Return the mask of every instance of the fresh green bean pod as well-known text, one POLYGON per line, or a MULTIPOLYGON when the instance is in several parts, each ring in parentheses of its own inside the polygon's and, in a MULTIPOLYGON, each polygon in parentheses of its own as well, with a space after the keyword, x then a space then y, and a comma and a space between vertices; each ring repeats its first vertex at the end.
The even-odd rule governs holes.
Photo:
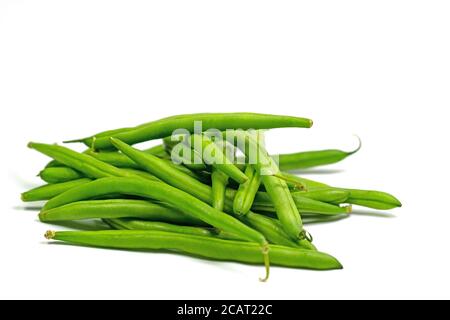
POLYGON ((385 192, 369 190, 347 189, 337 189, 340 190, 344 190, 349 192, 349 196, 346 202, 349 203, 366 207, 381 210, 387 210, 403 206, 397 198, 390 194, 385 192))
POLYGON ((207 236, 211 237, 217 234, 213 229, 200 227, 176 225, 162 222, 158 222, 125 218, 116 218, 114 219, 103 219, 106 223, 112 226, 116 229, 121 230, 138 230, 157 231, 161 231, 177 233, 191 235, 203 236, 207 236))
POLYGON ((123 178, 102 178, 70 190, 52 199, 44 206, 43 211, 49 210, 55 208, 74 202, 81 201, 104 195, 113 194, 121 194, 138 196, 152 199, 164 202, 172 206, 183 208, 183 212, 193 217, 201 220, 215 227, 237 235, 246 240, 256 242, 263 246, 267 244, 266 239, 258 232, 250 228, 236 219, 220 211, 213 208, 187 193, 163 183, 141 179, 123 178))
POLYGON ((39 177, 44 181, 48 183, 58 183, 70 181, 83 178, 85 177, 83 174, 71 168, 62 166, 60 167, 54 167, 46 168, 39 173, 39 177))
POLYGON ((340 191, 348 192, 348 198, 344 201, 340 202, 336 200, 334 203, 345 203, 357 205, 380 210, 387 210, 402 206, 401 202, 394 196, 388 193, 380 191, 345 188, 335 188, 323 183, 308 179, 307 179, 283 172, 282 175, 292 181, 296 180, 306 186, 309 191, 316 191, 320 192, 325 189, 341 192, 340 191))
POLYGON ((202 131, 214 128, 218 130, 235 129, 265 129, 281 127, 293 127, 310 128, 312 125, 312 120, 303 118, 277 115, 250 113, 204 113, 202 114, 190 114, 174 116, 143 124, 131 129, 120 129, 116 132, 110 133, 105 136, 104 132, 91 137, 68 142, 82 141, 89 147, 96 149, 107 149, 113 147, 110 138, 111 136, 131 145, 137 143, 170 136, 176 129, 184 129, 192 133, 195 128, 195 124, 201 122, 202 131))
POLYGON ((107 200, 95 200, 79 201, 67 204, 53 209, 40 211, 39 219, 44 222, 95 219, 131 218, 142 219, 158 222, 163 222, 193 226, 205 226, 204 222, 183 213, 177 209, 165 204, 152 202, 144 200, 113 199, 107 200))
POLYGON ((293 170, 310 168, 320 166, 333 164, 339 162, 356 153, 360 150, 362 145, 359 139, 359 146, 355 150, 350 152, 346 152, 341 150, 334 149, 311 151, 294 153, 290 154, 282 154, 278 155, 279 164, 280 170, 285 171, 293 170))
POLYGON ((121 219, 102 219, 103 221, 114 229, 121 230, 139 230, 158 231, 162 231, 201 236, 212 237, 222 239, 231 240, 246 241, 234 235, 221 231, 212 228, 208 228, 197 226, 183 226, 171 224, 172 223, 157 222, 145 220, 140 220, 123 218, 121 219))
POLYGON ((250 211, 254 201, 256 194, 260 188, 261 182, 261 177, 258 170, 256 170, 249 164, 245 170, 245 173, 248 178, 246 182, 240 185, 234 197, 233 206, 233 212, 238 215, 245 215, 250 211))
POLYGON ((319 189, 314 189, 307 191, 300 191, 292 192, 293 197, 298 196, 315 200, 328 203, 337 204, 345 203, 349 196, 350 192, 346 190, 341 190, 334 188, 323 188, 319 189))
MULTIPOLYGON (((342 207, 324 202, 319 201, 305 197, 300 196, 298 193, 293 193, 292 196, 294 203, 299 210, 304 213, 314 213, 326 215, 336 215, 348 213, 351 209, 351 206, 346 207, 342 207)), ((272 203, 269 195, 265 193, 259 192, 256 197, 255 201, 251 209, 255 211, 272 212, 276 212, 276 209, 272 203)))
POLYGON ((197 153, 202 155, 203 161, 215 168, 221 171, 232 179, 239 183, 243 183, 247 180, 247 176, 238 168, 234 164, 227 156, 223 151, 223 149, 218 146, 209 138, 205 135, 201 134, 192 134, 191 137, 191 146, 197 153))
POLYGON ((82 178, 84 179, 80 179, 62 183, 44 185, 30 190, 21 194, 22 201, 27 202, 39 201, 48 200, 66 191, 78 186, 91 182, 93 180, 86 178, 82 178))
POLYGON ((36 143, 30 142, 27 146, 38 151, 58 161, 59 162, 84 174, 90 178, 99 178, 116 176, 117 177, 136 177, 136 175, 102 162, 86 154, 79 153, 67 148, 61 146, 36 143))
MULTIPOLYGON (((47 239, 62 241, 73 244, 97 247, 136 250, 173 250, 210 259, 239 262, 251 264, 263 264, 260 246, 256 243, 226 240, 190 235, 158 231, 111 230, 112 231, 49 231, 45 234, 47 239)), ((342 269, 342 265, 333 257, 327 254, 316 251, 270 245, 269 255, 272 263, 279 266, 320 270, 342 269)))
POLYGON ((223 172, 215 168, 213 168, 211 176, 212 200, 212 206, 216 209, 220 211, 224 211, 225 200, 226 196, 226 188, 228 183, 229 177, 223 172))
MULTIPOLYGON (((107 151, 97 152, 90 149, 85 153, 103 162, 108 163, 116 167, 121 168, 126 168, 139 169, 139 166, 135 162, 125 155, 119 152, 115 151, 107 151)), ((144 152, 162 158, 166 155, 166 153, 163 145, 159 145, 142 151, 144 152)))

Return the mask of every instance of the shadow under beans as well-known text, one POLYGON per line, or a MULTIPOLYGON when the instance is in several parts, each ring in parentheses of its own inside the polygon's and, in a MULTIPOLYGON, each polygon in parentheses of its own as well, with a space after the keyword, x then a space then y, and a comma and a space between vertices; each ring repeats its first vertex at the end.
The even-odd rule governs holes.
POLYGON ((320 175, 331 174, 335 174, 344 172, 344 170, 338 169, 313 169, 309 170, 305 169, 306 170, 294 170, 288 171, 289 173, 297 175, 309 175, 316 174, 320 175))
POLYGON ((395 218, 397 217, 393 214, 389 212, 384 211, 374 210, 361 209, 357 208, 358 209, 353 209, 353 210, 350 214, 350 215, 359 216, 363 216, 379 218, 395 218))
MULTIPOLYGON (((43 244, 52 245, 70 246, 81 247, 99 250, 130 252, 141 254, 148 254, 171 255, 179 255, 180 257, 184 257, 193 258, 197 260, 212 266, 225 270, 233 272, 239 272, 231 268, 234 265, 245 265, 252 266, 260 268, 264 268, 263 262, 257 263, 244 262, 224 260, 210 258, 199 255, 187 253, 181 251, 164 249, 131 249, 109 248, 85 245, 72 244, 63 242, 54 241, 50 240, 50 242, 43 242, 43 244)), ((270 269, 284 268, 308 271, 313 269, 273 265, 271 264, 270 269)), ((331 269, 329 270, 312 270, 315 272, 319 271, 322 272, 329 272, 336 271, 331 269)))
POLYGON ((20 206, 15 206, 14 205, 13 210, 20 211, 31 211, 36 212, 41 210, 43 206, 42 205, 38 205, 22 206, 18 205, 20 206))
POLYGON ((331 223, 340 221, 346 219, 350 218, 350 215, 335 215, 337 216, 333 216, 321 218, 305 218, 303 219, 303 223, 306 225, 315 225, 331 223))

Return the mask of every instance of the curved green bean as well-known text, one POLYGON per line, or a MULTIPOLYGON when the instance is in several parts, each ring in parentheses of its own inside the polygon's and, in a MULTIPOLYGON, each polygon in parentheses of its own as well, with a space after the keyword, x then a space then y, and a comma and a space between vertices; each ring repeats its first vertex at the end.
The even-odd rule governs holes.
POLYGON ((201 131, 213 128, 218 130, 235 129, 265 129, 281 127, 295 127, 310 128, 312 125, 312 120, 303 118, 275 115, 252 113, 204 113, 202 114, 190 114, 174 116, 143 124, 131 129, 118 129, 119 131, 105 135, 105 133, 96 134, 91 137, 68 142, 82 141, 89 147, 96 149, 107 149, 113 147, 109 138, 113 137, 131 145, 137 143, 155 139, 169 137, 176 129, 184 129, 192 133, 195 127, 195 122, 201 122, 202 127, 201 131))
POLYGON ((25 192, 21 194, 22 201, 26 202, 30 202, 48 200, 75 187, 91 182, 93 180, 86 178, 82 178, 84 179, 79 179, 67 182, 54 184, 50 184, 38 187, 25 192))
MULTIPOLYGON (((113 230, 111 231, 63 231, 59 232, 49 231, 45 234, 47 239, 63 241, 69 243, 97 247, 138 250, 156 250, 160 249, 180 251, 186 253, 211 259, 240 262, 252 264, 260 264, 264 262, 261 254, 260 247, 257 243, 226 240, 158 231, 133 231, 113 230)), ((269 255, 272 263, 279 266, 320 270, 342 269, 342 265, 333 257, 327 254, 316 251, 270 245, 269 255)))

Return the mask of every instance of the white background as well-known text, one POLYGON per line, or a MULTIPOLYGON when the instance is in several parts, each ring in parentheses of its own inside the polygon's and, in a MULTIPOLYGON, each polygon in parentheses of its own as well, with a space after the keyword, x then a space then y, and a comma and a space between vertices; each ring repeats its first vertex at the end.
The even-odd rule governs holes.
POLYGON ((0 298, 290 298, 450 298, 449 248, 450 213, 448 207, 449 174, 448 112, 450 105, 450 6, 448 1, 81 1, 4 1, 0 2, 0 81, 1 143, 0 298), (175 114, 206 111, 251 111, 311 117, 315 122, 314 129, 274 130, 268 136, 269 147, 273 153, 325 148, 353 149, 356 143, 353 133, 359 134, 365 143, 361 152, 346 161, 307 175, 335 185, 386 190, 399 197, 405 205, 380 217, 377 212, 360 210, 348 220, 308 227, 319 249, 334 255, 345 265, 343 271, 319 272, 274 268, 269 283, 258 282, 264 268, 230 263, 210 262, 177 255, 139 253, 53 245, 48 245, 42 235, 49 228, 63 229, 38 223, 35 211, 25 210, 19 198, 19 193, 40 183, 35 176, 48 160, 25 146, 29 140, 52 143, 116 127, 129 126, 175 114))

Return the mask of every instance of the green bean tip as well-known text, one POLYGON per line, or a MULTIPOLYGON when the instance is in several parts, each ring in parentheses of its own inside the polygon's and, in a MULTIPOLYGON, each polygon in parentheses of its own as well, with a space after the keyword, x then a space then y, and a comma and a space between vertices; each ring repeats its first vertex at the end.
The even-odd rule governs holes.
POLYGON ((55 235, 56 237, 56 232, 54 231, 49 230, 45 233, 44 237, 48 240, 54 239, 55 235))
POLYGON ((347 213, 349 214, 352 213, 353 208, 352 205, 347 205, 349 206, 345 206, 346 212, 347 213))

